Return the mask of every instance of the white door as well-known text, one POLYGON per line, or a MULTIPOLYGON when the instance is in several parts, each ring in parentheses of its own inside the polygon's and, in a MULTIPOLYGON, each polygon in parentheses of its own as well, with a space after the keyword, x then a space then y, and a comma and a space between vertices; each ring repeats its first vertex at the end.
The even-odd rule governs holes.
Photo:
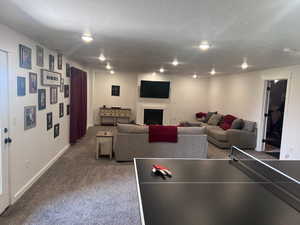
POLYGON ((10 140, 8 137, 8 131, 9 133, 8 126, 8 54, 5 52, 0 50, 0 214, 8 207, 9 203, 8 180, 8 147, 10 140))

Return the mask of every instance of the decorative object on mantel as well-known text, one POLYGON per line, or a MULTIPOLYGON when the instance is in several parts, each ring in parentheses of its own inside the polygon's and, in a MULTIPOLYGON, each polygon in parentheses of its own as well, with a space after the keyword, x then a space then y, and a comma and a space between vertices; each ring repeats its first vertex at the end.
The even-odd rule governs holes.
POLYGON ((47 130, 51 129, 53 127, 52 112, 48 112, 50 113, 47 113, 47 130))
POLYGON ((62 78, 60 78, 60 92, 63 92, 64 90, 64 79, 62 78))
POLYGON ((19 65, 21 68, 30 69, 32 68, 32 60, 31 58, 32 52, 31 48, 25 46, 21 44, 19 46, 19 65))
POLYGON ((57 124, 55 125, 54 126, 54 138, 58 137, 60 132, 60 126, 61 125, 57 124))
POLYGON ((27 78, 18 76, 17 79, 17 96, 25 96, 26 94, 26 79, 27 78))
POLYGON ((36 46, 36 65, 40 67, 43 67, 44 65, 44 49, 40 46, 36 46))
POLYGON ((50 87, 50 104, 56 104, 58 100, 58 91, 57 87, 50 87))
POLYGON ((120 96, 120 86, 116 85, 112 85, 111 92, 111 96, 120 96))
POLYGON ((61 74, 56 72, 48 71, 50 70, 41 69, 41 84, 44 86, 60 86, 60 84, 61 74))
POLYGON ((109 108, 104 107, 100 108, 100 121, 101 125, 112 125, 116 126, 118 122, 118 119, 126 119, 128 123, 129 123, 131 115, 131 109, 127 108, 114 107, 110 108, 109 108), (104 118, 109 119, 109 118, 113 120, 109 123, 104 123, 104 118))
POLYGON ((60 103, 59 106, 59 116, 61 119, 64 115, 64 103, 60 103))
POLYGON ((69 97, 69 85, 64 85, 64 97, 67 98, 69 97))
POLYGON ((24 107, 24 130, 26 130, 36 127, 36 106, 28 106, 24 107))
POLYGON ((42 110, 46 108, 46 89, 39 89, 38 92, 38 110, 42 110))
POLYGON ((37 74, 35 73, 30 72, 29 75, 29 93, 37 93, 37 74))
POLYGON ((66 63, 66 77, 70 77, 71 75, 71 71, 70 64, 68 63, 66 63))
POLYGON ((49 57, 49 71, 53 71, 52 72, 54 71, 55 60, 54 56, 50 54, 49 57))
POLYGON ((62 56, 64 56, 60 53, 58 53, 57 58, 57 65, 59 70, 62 70, 62 56))

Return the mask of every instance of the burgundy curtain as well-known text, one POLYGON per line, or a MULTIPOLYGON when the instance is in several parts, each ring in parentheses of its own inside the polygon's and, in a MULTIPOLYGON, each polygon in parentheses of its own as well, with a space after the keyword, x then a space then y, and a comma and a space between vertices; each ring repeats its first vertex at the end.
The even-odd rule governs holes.
POLYGON ((71 70, 70 105, 70 143, 73 144, 79 139, 85 135, 86 134, 87 122, 87 73, 83 71, 73 67, 72 66, 71 70))

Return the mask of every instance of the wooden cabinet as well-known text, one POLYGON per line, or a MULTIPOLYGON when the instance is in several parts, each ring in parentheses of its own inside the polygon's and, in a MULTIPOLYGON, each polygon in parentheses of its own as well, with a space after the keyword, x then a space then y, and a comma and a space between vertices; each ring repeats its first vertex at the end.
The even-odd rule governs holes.
POLYGON ((131 109, 127 108, 100 108, 100 112, 99 113, 100 117, 100 121, 101 125, 110 124, 115 125, 117 124, 119 120, 117 119, 121 118, 126 119, 128 123, 129 122, 131 115, 131 109), (110 119, 110 122, 104 122, 104 119, 110 119))

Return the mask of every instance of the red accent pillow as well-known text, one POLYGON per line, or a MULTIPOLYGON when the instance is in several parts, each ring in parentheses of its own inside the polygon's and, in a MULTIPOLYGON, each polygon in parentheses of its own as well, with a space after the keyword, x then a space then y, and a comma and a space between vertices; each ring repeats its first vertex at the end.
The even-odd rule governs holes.
POLYGON ((232 124, 235 119, 237 119, 235 116, 231 115, 227 115, 223 117, 223 120, 221 124, 220 123, 220 127, 224 130, 226 130, 230 129, 232 124))
POLYGON ((199 112, 200 113, 196 113, 196 118, 200 118, 199 119, 206 116, 207 113, 199 112))

